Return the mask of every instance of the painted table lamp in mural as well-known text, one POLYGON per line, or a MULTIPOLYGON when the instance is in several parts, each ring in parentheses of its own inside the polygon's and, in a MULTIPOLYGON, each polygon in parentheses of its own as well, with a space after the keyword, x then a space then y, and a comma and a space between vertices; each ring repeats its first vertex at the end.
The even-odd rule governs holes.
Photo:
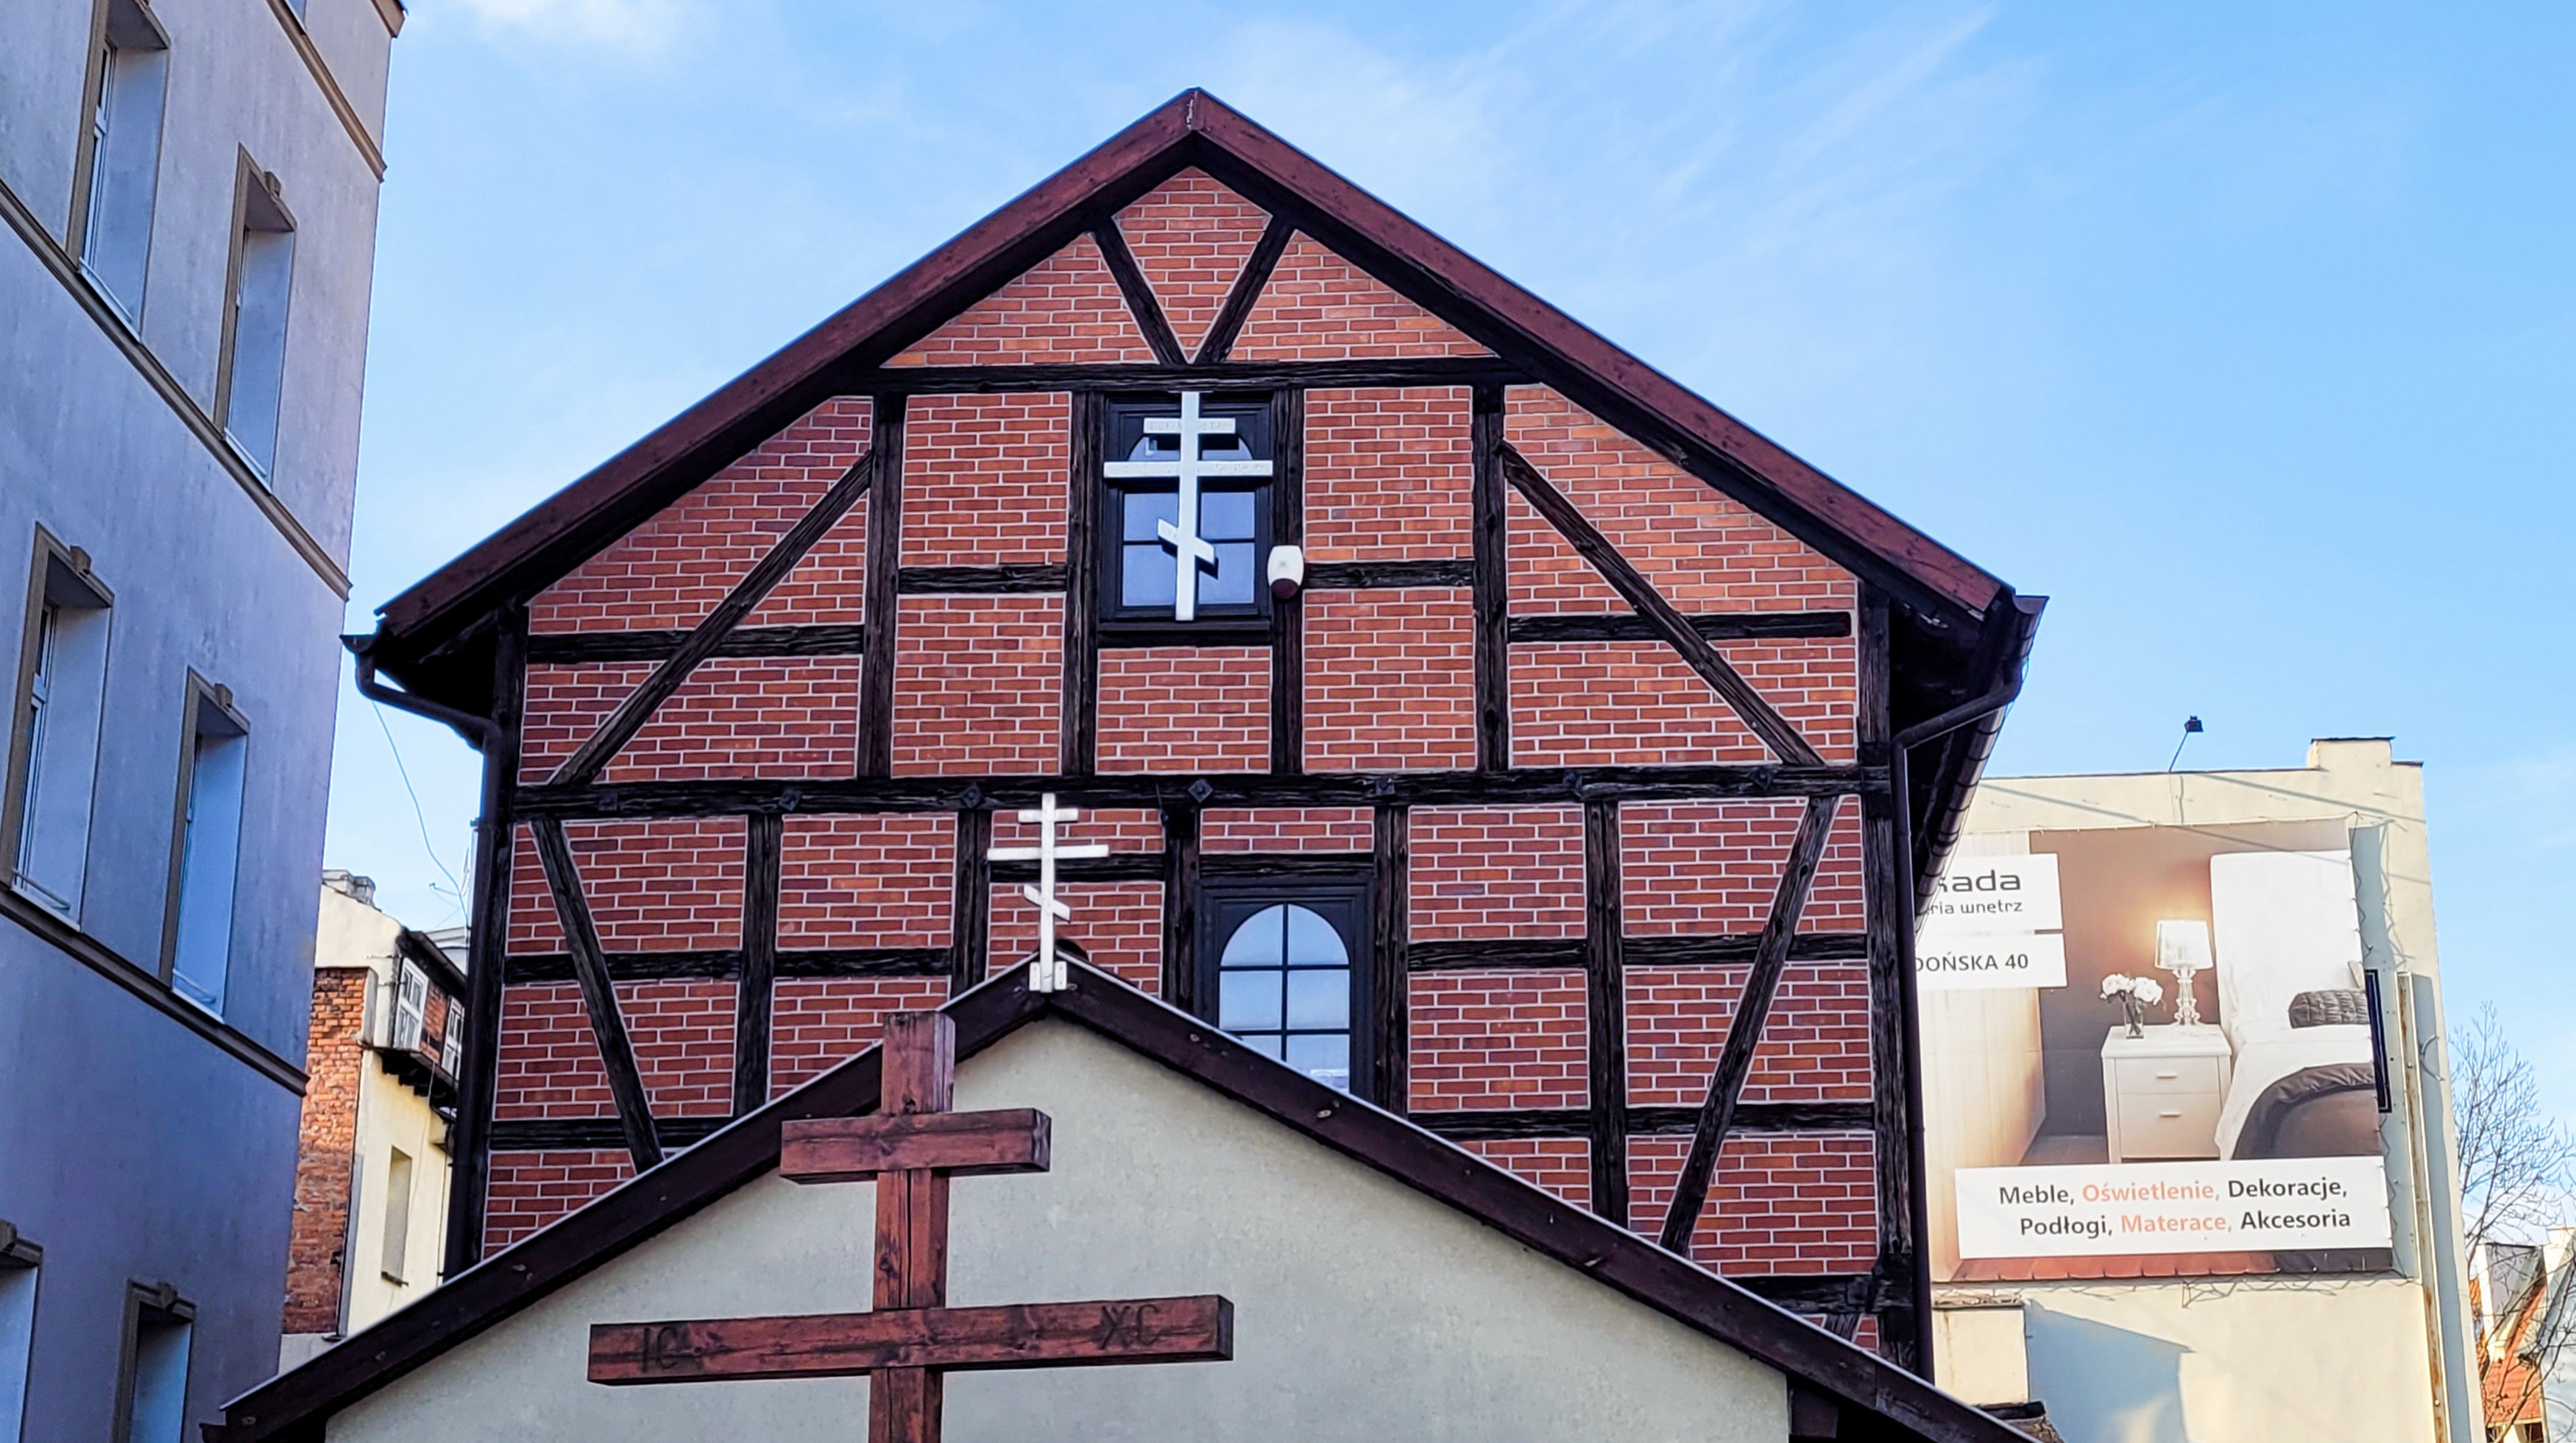
POLYGON ((2207 922, 2188 919, 2169 919, 2156 922, 2156 968, 2175 974, 2177 993, 2175 1021, 2178 1026, 2193 1027, 2201 1024, 2193 983, 2198 972, 2212 967, 2210 932, 2207 922))

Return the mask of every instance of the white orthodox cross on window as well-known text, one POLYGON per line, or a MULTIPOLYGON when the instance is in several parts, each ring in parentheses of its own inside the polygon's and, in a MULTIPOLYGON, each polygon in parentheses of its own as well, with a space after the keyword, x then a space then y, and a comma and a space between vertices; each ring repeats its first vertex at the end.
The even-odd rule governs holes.
POLYGON ((1019 820, 1039 826, 1038 846, 993 847, 988 856, 995 861, 1037 860, 1040 864, 1039 883, 1023 887, 1023 896, 1039 910, 1040 942, 1028 985, 1032 992, 1063 991, 1067 982, 1066 968, 1056 949, 1056 922, 1070 919, 1070 906, 1056 897, 1056 865, 1059 860, 1105 857, 1109 849, 1103 844, 1064 845, 1059 842, 1058 826, 1078 819, 1078 810, 1057 807, 1055 793, 1043 794, 1041 809, 1017 812, 1019 820))
POLYGON ((1186 622, 1195 619, 1197 577, 1202 566, 1214 566, 1216 550, 1200 533, 1200 485, 1203 479, 1270 477, 1273 464, 1266 460, 1205 458, 1201 453, 1202 437, 1234 435, 1236 423, 1230 418, 1201 416, 1201 392, 1182 392, 1179 417, 1147 417, 1143 423, 1146 434, 1176 436, 1178 453, 1170 458, 1117 460, 1106 463, 1103 474, 1110 479, 1173 479, 1177 487, 1177 521, 1157 521, 1157 534, 1175 553, 1174 620, 1186 622))

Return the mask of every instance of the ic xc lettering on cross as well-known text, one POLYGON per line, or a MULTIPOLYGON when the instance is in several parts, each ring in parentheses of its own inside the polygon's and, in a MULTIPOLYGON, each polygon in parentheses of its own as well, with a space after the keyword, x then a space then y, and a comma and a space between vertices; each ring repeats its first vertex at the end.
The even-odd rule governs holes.
POLYGON ((873 1309, 855 1313, 606 1324, 591 1329, 588 1379, 622 1385, 869 1374, 869 1443, 935 1443, 940 1437, 944 1373, 959 1370, 1230 1360, 1233 1310, 1227 1298, 1209 1295, 959 1308, 946 1307, 950 1178, 960 1175, 1042 1172, 1049 1168, 1051 1120, 1034 1109, 953 1112, 954 1022, 939 1013, 896 1013, 887 1018, 881 1056, 883 1105, 875 1116, 786 1122, 780 1174, 802 1184, 876 1179, 873 1309))

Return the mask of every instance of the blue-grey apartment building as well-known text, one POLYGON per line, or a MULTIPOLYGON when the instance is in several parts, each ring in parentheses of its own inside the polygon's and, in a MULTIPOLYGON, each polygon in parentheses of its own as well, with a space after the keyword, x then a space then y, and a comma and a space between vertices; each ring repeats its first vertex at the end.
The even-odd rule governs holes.
POLYGON ((13 0, 0 6, 0 649, 6 767, 0 795, 0 1439, 175 1443, 276 1367, 338 664, 391 41, 404 16, 395 0, 13 0))

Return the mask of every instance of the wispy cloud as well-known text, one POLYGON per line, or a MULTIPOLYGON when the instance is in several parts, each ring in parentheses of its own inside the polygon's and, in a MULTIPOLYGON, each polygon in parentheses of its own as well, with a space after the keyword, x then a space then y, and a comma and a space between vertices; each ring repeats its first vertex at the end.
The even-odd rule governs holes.
POLYGON ((681 35, 700 8, 700 0, 456 0, 457 7, 471 16, 480 31, 492 39, 603 46, 628 55, 662 53, 681 35))

